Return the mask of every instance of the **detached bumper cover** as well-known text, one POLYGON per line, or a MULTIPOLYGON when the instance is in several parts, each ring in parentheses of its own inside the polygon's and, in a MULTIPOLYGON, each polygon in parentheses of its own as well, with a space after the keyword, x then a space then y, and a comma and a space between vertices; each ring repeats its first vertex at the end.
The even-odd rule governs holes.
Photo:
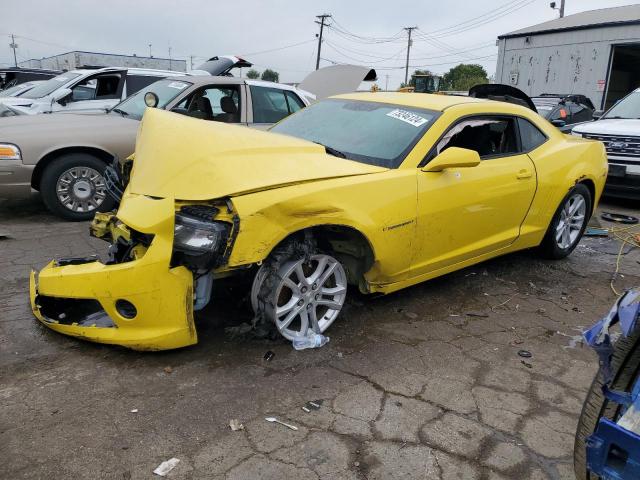
POLYGON ((141 259, 113 265, 105 265, 97 261, 59 266, 53 261, 38 273, 31 272, 30 289, 31 306, 35 316, 46 326, 58 332, 95 342, 120 345, 137 350, 162 350, 182 347, 198 343, 193 318, 193 276, 185 267, 170 268, 175 215, 173 199, 153 199, 142 196, 127 196, 127 201, 118 213, 118 218, 137 231, 154 235, 151 245, 141 259), (116 306, 117 302, 135 307, 124 311, 116 306))

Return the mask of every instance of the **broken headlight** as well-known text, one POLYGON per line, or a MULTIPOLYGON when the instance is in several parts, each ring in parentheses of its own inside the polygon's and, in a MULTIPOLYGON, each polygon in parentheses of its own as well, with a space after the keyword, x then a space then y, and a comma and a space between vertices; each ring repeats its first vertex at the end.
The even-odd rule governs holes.
POLYGON ((203 212, 192 207, 185 207, 175 216, 174 243, 174 257, 175 263, 183 264, 195 270, 207 270, 215 266, 224 251, 231 227, 228 223, 202 219, 211 218, 216 214, 203 216, 203 212))

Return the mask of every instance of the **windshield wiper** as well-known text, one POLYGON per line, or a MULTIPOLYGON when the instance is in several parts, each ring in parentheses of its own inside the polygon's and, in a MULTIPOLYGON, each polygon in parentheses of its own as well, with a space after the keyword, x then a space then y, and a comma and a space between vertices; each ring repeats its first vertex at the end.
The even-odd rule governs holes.
POLYGON ((108 112, 112 112, 111 111, 121 114, 124 118, 125 117, 129 115, 129 113, 123 110, 114 107, 108 112))
POLYGON ((329 154, 337 157, 346 159, 347 158, 346 154, 334 148, 323 144, 319 142, 314 141, 313 143, 315 143, 324 147, 327 154, 328 153, 329 154))

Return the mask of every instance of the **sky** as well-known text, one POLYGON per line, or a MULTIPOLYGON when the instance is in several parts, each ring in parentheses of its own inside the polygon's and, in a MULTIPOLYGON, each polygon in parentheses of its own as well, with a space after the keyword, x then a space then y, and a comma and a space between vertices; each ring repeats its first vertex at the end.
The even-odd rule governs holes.
MULTIPOLYGON (((86 0, 22 0, 18 2, 0 0, 0 38, 0 66, 13 66, 13 53, 9 46, 11 33, 16 36, 18 61, 77 50, 145 56, 149 54, 149 43, 154 56, 168 58, 170 46, 172 58, 193 59, 195 66, 212 56, 229 54, 242 55, 260 71, 270 67, 279 72, 281 82, 299 82, 315 68, 319 27, 316 15, 330 14, 321 49, 321 67, 342 62, 376 67, 380 88, 396 89, 403 80, 407 49, 407 27, 419 27, 412 33, 414 40, 411 50, 410 73, 417 68, 443 73, 459 63, 477 63, 483 65, 490 75, 494 75, 497 54, 496 37, 501 34, 557 18, 558 12, 549 7, 550 0, 394 0, 343 1, 337 0, 246 0, 239 2, 204 0, 111 0, 107 2, 86 0)), ((593 9, 634 4, 632 0, 566 0, 565 15, 593 9)))

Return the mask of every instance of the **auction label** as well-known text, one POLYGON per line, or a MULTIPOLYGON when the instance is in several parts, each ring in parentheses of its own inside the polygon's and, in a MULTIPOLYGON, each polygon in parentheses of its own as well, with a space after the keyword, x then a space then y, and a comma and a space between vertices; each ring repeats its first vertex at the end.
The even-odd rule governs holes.
POLYGON ((398 119, 415 127, 420 127, 428 121, 427 119, 416 114, 412 112, 400 109, 396 109, 386 114, 387 116, 398 119))

